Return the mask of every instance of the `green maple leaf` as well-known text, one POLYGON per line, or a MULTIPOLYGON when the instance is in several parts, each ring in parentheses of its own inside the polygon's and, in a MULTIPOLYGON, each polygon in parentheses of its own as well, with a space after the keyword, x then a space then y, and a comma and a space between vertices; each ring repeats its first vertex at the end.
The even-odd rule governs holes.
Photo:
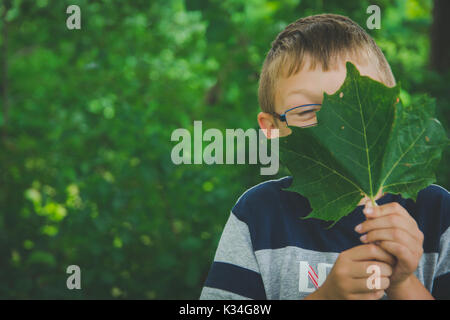
POLYGON ((365 193, 374 204, 374 197, 382 187, 383 192, 400 194, 405 198, 411 198, 415 201, 419 191, 436 181, 434 172, 439 162, 443 148, 449 144, 444 129, 435 117, 435 100, 425 96, 416 99, 410 106, 403 106, 399 98, 399 85, 391 88, 368 77, 361 76, 353 64, 346 62, 347 74, 343 85, 332 95, 325 94, 321 109, 317 113, 318 126, 306 128, 292 127, 292 134, 280 140, 280 160, 287 166, 293 177, 293 183, 287 190, 297 192, 307 197, 313 210, 306 218, 316 218, 336 223, 339 219, 353 211, 365 193))

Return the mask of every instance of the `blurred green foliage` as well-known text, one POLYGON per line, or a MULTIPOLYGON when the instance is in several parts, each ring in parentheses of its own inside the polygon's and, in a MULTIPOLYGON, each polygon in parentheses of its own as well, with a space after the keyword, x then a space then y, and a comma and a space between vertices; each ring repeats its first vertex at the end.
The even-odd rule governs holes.
MULTIPOLYGON (((229 211, 239 196, 248 188, 262 181, 286 175, 283 168, 276 177, 260 176, 258 165, 173 165, 169 156, 175 143, 170 141, 171 132, 180 126, 192 131, 194 120, 203 120, 203 128, 256 128, 258 75, 264 58, 274 38, 288 23, 307 15, 329 12, 347 15, 364 27, 367 18, 366 9, 370 3, 381 6, 381 30, 368 30, 384 51, 404 89, 404 99, 425 91, 437 98, 440 118, 448 131, 450 95, 447 87, 449 75, 438 75, 428 69, 429 37, 432 1, 339 1, 295 0, 279 1, 257 0, 180 0, 90 1, 12 0, 10 9, 5 13, 6 0, 0 4, 0 11, 7 23, 7 38, 1 32, 0 45, 7 43, 7 53, 2 60, 8 67, 7 79, 9 114, 5 117, 5 95, 1 101, 0 123, 3 135, 0 146, 0 298, 25 299, 103 299, 116 298, 163 299, 198 298, 229 211), (81 30, 67 30, 66 7, 75 3, 81 7, 81 30), (81 290, 68 290, 66 269, 71 263, 81 267, 81 290)), ((448 150, 443 160, 437 183, 449 189, 448 150)))

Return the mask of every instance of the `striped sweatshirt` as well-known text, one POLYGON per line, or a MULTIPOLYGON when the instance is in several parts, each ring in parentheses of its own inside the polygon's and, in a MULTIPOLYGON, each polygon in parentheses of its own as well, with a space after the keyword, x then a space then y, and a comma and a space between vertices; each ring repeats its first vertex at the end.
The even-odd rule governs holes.
MULTIPOLYGON (((212 264, 200 295, 200 299, 303 299, 319 287, 325 280, 340 252, 362 244, 354 227, 365 220, 363 205, 358 206, 349 214, 341 219, 332 228, 327 229, 330 223, 315 218, 301 219, 312 211, 308 199, 297 193, 284 190, 292 184, 292 177, 286 177, 281 179, 264 182, 246 191, 238 200, 232 209, 221 236, 212 264)), ((423 254, 415 273, 417 277, 436 299, 450 299, 450 196, 447 190, 433 183, 419 192, 415 202, 411 199, 404 199, 399 195, 387 193, 376 201, 378 205, 394 202, 401 204, 417 222, 420 230, 424 233, 423 254)))

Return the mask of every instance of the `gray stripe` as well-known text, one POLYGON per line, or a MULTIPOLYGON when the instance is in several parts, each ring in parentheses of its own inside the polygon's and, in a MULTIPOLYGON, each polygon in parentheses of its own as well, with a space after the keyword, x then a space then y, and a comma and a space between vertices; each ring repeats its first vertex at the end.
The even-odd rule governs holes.
MULTIPOLYGON (((316 289, 307 275, 307 266, 311 266, 319 278, 318 285, 320 286, 325 280, 336 260, 339 254, 334 252, 319 252, 305 249, 293 246, 290 246, 278 249, 267 249, 259 250, 255 252, 266 292, 267 299, 303 299, 316 289), (299 276, 302 271, 302 277, 299 276)), ((426 253, 422 256, 415 274, 428 290, 432 288, 438 254, 436 253, 426 253)))
POLYGON ((224 290, 215 288, 207 287, 203 287, 201 294, 199 299, 202 300, 252 300, 252 299, 224 290))
POLYGON ((292 246, 276 249, 267 249, 259 250, 255 252, 260 269, 261 274, 265 288, 267 299, 303 299, 314 290, 311 283, 306 292, 300 292, 299 274, 300 272, 300 261, 306 261, 318 273, 318 264, 320 263, 333 265, 339 253, 331 252, 319 252, 292 246))
POLYGON ((437 262, 436 271, 436 277, 437 277, 443 274, 450 272, 450 226, 441 236, 440 240, 439 251, 439 257, 437 262))
POLYGON ((240 220, 231 212, 219 242, 218 247, 213 261, 229 263, 260 273, 258 265, 255 257, 247 224, 240 220))
POLYGON ((418 266, 415 272, 414 272, 416 276, 430 293, 433 285, 433 281, 435 277, 436 265, 438 258, 438 253, 433 252, 431 253, 424 253, 421 258, 418 266))

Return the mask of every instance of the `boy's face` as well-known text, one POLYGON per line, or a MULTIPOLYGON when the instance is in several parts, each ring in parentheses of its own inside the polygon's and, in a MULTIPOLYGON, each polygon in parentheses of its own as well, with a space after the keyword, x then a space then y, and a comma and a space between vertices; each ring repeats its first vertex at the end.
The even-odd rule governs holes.
MULTIPOLYGON (((309 70, 309 60, 306 58, 304 66, 301 71, 291 77, 278 79, 275 104, 275 113, 282 114, 287 110, 294 107, 307 104, 321 104, 323 99, 323 93, 332 94, 337 91, 343 83, 346 76, 345 60, 341 60, 334 70, 322 71, 322 67, 319 64, 315 69, 309 70)), ((274 129, 278 128, 280 136, 290 135, 291 131, 286 123, 274 118, 274 116, 268 113, 260 112, 258 115, 258 123, 262 129, 274 129)), ((309 106, 298 109, 302 111, 315 110, 301 115, 299 125, 304 126, 312 125, 317 123, 315 112, 319 110, 321 106, 309 106)), ((377 69, 373 64, 361 65, 349 59, 358 69, 361 74, 381 82, 377 69)))
MULTIPOLYGON (((279 79, 277 83, 277 89, 275 105, 275 112, 282 114, 287 110, 294 107, 306 104, 322 104, 323 98, 323 93, 332 94, 336 92, 344 82, 346 75, 345 61, 341 61, 335 69, 324 72, 319 64, 315 69, 309 70, 309 61, 305 61, 305 65, 301 71, 291 77, 279 79)), ((269 113, 260 112, 258 115, 258 123, 262 129, 267 129, 270 139, 270 129, 279 129, 279 135, 284 136, 289 135, 291 131, 285 122, 276 119, 269 113)), ((361 75, 367 76, 377 81, 382 82, 378 72, 374 65, 369 63, 364 66, 349 59, 347 59, 356 66, 361 75)), ((317 123, 315 112, 309 112, 302 116, 301 122, 301 126, 311 125, 317 123)), ((308 107, 299 108, 303 111, 312 110, 320 110, 320 106, 308 106, 308 107)), ((369 198, 365 195, 357 205, 363 205, 369 198)), ((381 189, 374 199, 378 199, 384 194, 381 189)))

